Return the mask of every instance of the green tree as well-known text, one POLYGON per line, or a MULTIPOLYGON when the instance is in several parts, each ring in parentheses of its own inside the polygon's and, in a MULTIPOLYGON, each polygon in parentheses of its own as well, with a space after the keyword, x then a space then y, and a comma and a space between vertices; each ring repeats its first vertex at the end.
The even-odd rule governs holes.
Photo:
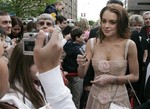
POLYGON ((89 22, 89 26, 90 24, 92 26, 95 22, 92 20, 90 20, 89 22))
POLYGON ((18 16, 22 18, 27 17, 35 17, 42 13, 47 5, 53 3, 57 1, 55 0, 0 0, 0 10, 4 10, 10 13, 11 14, 16 14, 14 15, 18 16))

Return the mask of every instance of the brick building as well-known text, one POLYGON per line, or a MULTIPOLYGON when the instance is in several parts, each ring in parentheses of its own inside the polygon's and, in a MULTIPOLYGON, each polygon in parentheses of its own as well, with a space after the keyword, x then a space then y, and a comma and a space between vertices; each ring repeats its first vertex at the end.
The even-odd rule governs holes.
POLYGON ((63 0, 65 4, 65 9, 63 11, 63 15, 68 19, 77 19, 77 0, 63 0))

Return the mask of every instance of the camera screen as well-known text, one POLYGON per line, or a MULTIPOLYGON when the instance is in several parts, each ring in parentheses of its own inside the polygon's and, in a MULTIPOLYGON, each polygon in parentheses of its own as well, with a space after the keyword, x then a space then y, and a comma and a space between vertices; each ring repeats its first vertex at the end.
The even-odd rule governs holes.
MULTIPOLYGON (((26 55, 32 55, 35 53, 33 53, 35 45, 35 39, 38 33, 24 33, 23 40, 22 39, 23 43, 23 54, 26 55)), ((45 33, 46 35, 45 42, 44 40, 44 45, 48 42, 50 38, 50 34, 49 33, 45 33)))
POLYGON ((24 50, 27 51, 33 51, 34 50, 35 42, 36 41, 24 41, 24 50))

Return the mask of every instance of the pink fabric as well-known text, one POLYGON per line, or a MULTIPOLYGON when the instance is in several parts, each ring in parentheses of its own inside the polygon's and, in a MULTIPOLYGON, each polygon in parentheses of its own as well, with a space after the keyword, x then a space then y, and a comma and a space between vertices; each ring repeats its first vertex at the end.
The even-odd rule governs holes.
POLYGON ((87 30, 85 31, 84 32, 86 42, 89 38, 89 33, 91 33, 87 30))

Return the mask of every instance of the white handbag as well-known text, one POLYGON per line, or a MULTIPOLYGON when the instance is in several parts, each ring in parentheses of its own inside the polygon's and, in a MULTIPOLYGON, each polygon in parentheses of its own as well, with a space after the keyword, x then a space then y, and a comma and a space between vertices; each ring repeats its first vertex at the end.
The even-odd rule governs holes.
POLYGON ((113 102, 111 102, 109 109, 130 109, 130 108, 119 105, 113 102))

